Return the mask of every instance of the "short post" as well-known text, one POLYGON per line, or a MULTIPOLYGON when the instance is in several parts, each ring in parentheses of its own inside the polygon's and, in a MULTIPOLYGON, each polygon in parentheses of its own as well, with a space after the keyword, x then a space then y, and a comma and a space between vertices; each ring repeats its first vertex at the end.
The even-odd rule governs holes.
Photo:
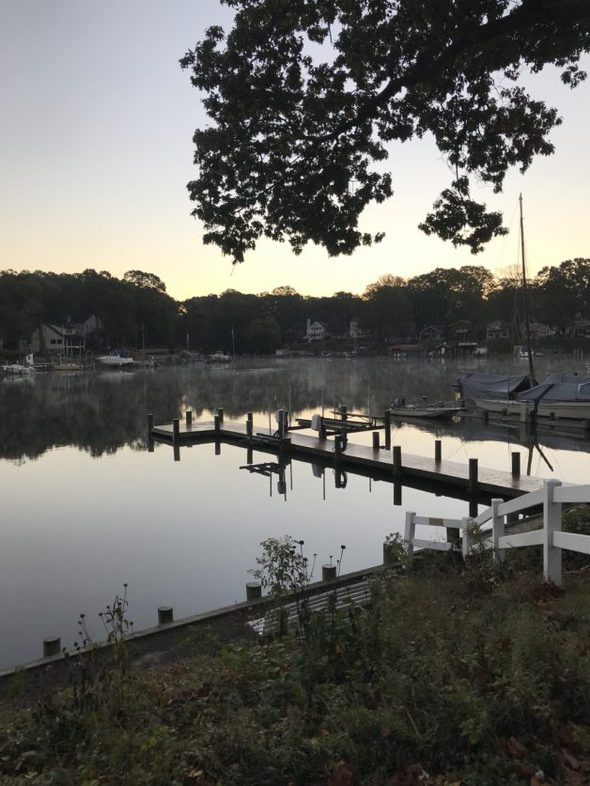
POLYGON ((504 560, 505 556, 504 550, 500 548, 499 542, 505 533, 505 529, 504 516, 500 515, 498 510, 503 501, 503 499, 495 498, 491 500, 492 518, 492 539, 494 560, 501 563, 504 560))
POLYGON ((180 447, 178 444, 174 444, 173 447, 173 458, 175 462, 179 462, 180 460, 180 447))
POLYGON ((342 405, 340 407, 340 412, 342 420, 346 422, 348 418, 347 407, 342 405))
POLYGON ((148 414, 147 416, 148 432, 148 436, 153 431, 154 425, 154 415, 152 414, 148 414))
POLYGON ((440 464, 442 460, 442 441, 438 439, 436 440, 435 441, 435 462, 436 464, 440 464))
POLYGON ((180 419, 177 418, 173 419, 173 444, 177 444, 179 437, 179 430, 180 432, 179 424, 179 420, 180 419))
POLYGON ((221 454, 221 442, 218 440, 216 440, 215 443, 215 448, 214 452, 216 456, 222 455, 221 454))
POLYGON ((543 558, 544 580, 561 587, 562 579, 562 552, 560 548, 554 546, 553 539, 554 533, 562 529, 562 504, 554 502, 554 488, 561 486, 561 482, 557 480, 546 480, 544 484, 543 520, 543 558))
POLYGON ((219 417, 220 424, 223 424, 224 420, 224 409, 222 408, 218 408, 217 411, 217 413, 219 417))
POLYGON ((164 625, 169 624, 173 622, 173 608, 168 606, 159 606, 158 609, 158 625, 164 625))
POLYGON ((379 450, 380 446, 380 435, 378 431, 374 431, 373 433, 372 431, 372 447, 374 451, 375 451, 379 450))
POLYGON ((247 449, 247 464, 252 464, 253 462, 253 450, 250 446, 247 449))
POLYGON ((253 414, 251 413, 247 413, 246 426, 246 432, 247 436, 252 436, 253 432, 253 414))
POLYGON ((399 561, 395 555, 395 550, 391 544, 386 541, 383 544, 383 566, 389 566, 395 564, 399 561))
POLYGON ((262 594, 262 589, 261 582, 256 581, 246 583, 246 599, 249 601, 255 600, 261 598, 262 594))
POLYGON ((214 429, 217 433, 220 431, 221 423, 220 417, 218 413, 215 413, 214 418, 214 429))
POLYGON ((521 455, 519 451, 515 451, 511 453, 512 467, 512 474, 513 478, 519 478, 521 471, 521 455))
POLYGON ((393 448, 393 471, 394 477, 399 477, 402 472, 402 459, 401 446, 396 444, 393 448))
POLYGON ((334 580, 337 576, 337 565, 330 562, 326 564, 322 565, 322 581, 327 581, 334 580))
POLYGON ((58 635, 53 637, 48 637, 43 640, 43 658, 51 657, 57 655, 61 653, 61 639, 58 635))
POLYGON ((467 517, 463 517, 462 540, 461 544, 462 552, 463 559, 466 560, 469 555, 471 547, 471 536, 469 528, 471 524, 471 518, 467 517))
POLYGON ((389 410, 386 410, 384 414, 384 420, 385 442, 385 450, 391 450, 391 414, 389 410))
POLYGON ((415 524, 416 512, 406 512, 404 536, 404 546, 407 554, 411 557, 414 550, 415 524))
POLYGON ((187 410, 185 414, 185 420, 187 429, 191 429, 192 427, 192 410, 187 410))
POLYGON ((403 488, 402 484, 398 482, 393 482, 393 502, 394 506, 402 506, 402 488, 403 488))
POLYGON ((335 441, 334 443, 335 447, 334 449, 335 455, 335 459, 337 460, 341 459, 342 453, 342 444, 340 435, 337 434, 335 437, 335 441))
POLYGON ((469 459, 469 476, 468 487, 470 495, 475 495, 478 491, 478 459, 474 458, 469 459))

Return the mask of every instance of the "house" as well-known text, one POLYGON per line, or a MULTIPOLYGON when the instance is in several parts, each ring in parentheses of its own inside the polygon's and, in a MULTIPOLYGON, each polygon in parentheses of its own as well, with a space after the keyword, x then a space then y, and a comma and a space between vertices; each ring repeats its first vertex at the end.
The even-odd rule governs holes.
POLYGON ((489 322, 486 327, 486 340, 490 341, 502 339, 508 339, 510 336, 510 325, 506 321, 496 320, 495 321, 489 322))
POLYGON ((349 337, 353 339, 362 339, 368 337, 368 331, 360 328, 357 320, 351 320, 349 324, 349 337))
POLYGON ((575 320, 573 326, 572 334, 576 337, 581 337, 590 338, 590 320, 584 319, 580 317, 575 320))
POLYGON ((424 328, 420 331, 418 335, 421 342, 441 341, 443 339, 444 331, 440 326, 430 325, 424 328))
POLYGON ((532 339, 538 339, 550 337, 557 335, 557 328, 549 326, 545 324, 537 322, 531 322, 529 327, 530 333, 532 339))
POLYGON ((95 315, 91 315, 88 319, 80 323, 70 323, 59 325, 47 323, 43 324, 33 332, 30 343, 32 353, 68 355, 66 356, 78 355, 85 351, 88 337, 97 333, 101 328, 101 321, 95 315))
POLYGON ((312 321, 308 318, 305 338, 308 342, 325 340, 327 333, 326 326, 322 322, 316 321, 312 321))

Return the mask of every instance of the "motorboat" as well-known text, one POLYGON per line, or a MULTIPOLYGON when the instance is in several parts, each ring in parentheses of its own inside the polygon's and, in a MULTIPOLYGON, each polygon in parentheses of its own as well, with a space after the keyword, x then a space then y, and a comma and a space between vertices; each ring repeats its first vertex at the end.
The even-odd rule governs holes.
POLYGON ((96 357, 96 362, 102 366, 110 368, 114 368, 133 367, 135 364, 135 360, 126 353, 125 351, 114 350, 106 355, 96 357))
POLYGON ((389 408, 389 411, 392 416, 402 418, 449 418, 461 414, 464 410, 464 405, 456 401, 443 401, 432 404, 428 404, 424 401, 420 403, 406 403, 404 398, 395 400, 389 408))

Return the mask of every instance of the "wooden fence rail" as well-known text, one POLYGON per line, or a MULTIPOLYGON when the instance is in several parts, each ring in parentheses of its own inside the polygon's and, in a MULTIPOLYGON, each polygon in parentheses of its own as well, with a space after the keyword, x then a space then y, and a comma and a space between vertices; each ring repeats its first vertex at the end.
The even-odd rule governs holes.
MULTIPOLYGON (((495 559, 501 562, 507 549, 539 545, 543 547, 543 571, 545 579, 560 587, 562 580, 562 551, 567 550, 590 555, 590 536, 562 531, 563 504, 590 504, 590 485, 564 486, 557 480, 547 480, 541 489, 505 502, 500 499, 493 499, 490 506, 475 518, 445 519, 419 516, 412 512, 406 512, 404 543, 407 552, 410 556, 416 548, 450 551, 461 551, 465 559, 472 551, 475 544, 493 549, 495 559), (512 526, 508 522, 520 513, 529 512, 535 509, 542 511, 542 527, 518 532, 506 532, 512 526), (415 538, 416 526, 431 526, 444 527, 447 531, 447 542, 415 538)), ((519 524, 526 526, 526 521, 519 524)))

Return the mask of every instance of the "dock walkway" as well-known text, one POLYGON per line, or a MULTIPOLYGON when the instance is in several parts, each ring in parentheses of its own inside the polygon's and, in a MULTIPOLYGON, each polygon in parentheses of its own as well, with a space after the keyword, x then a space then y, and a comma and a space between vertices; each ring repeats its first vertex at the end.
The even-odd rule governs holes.
POLYGON ((343 470, 358 471, 362 474, 376 472, 395 482, 417 481, 420 485, 429 484, 462 489, 464 496, 477 496, 511 498, 534 491, 542 487, 541 479, 510 472, 478 467, 477 462, 468 464, 413 455, 402 451, 400 446, 394 446, 389 450, 381 446, 375 447, 356 444, 349 440, 340 448, 338 439, 322 438, 296 430, 288 430, 285 439, 281 440, 268 429, 252 429, 252 433, 248 434, 248 426, 242 422, 225 420, 218 423, 210 421, 200 421, 191 423, 181 422, 151 426, 149 430, 150 439, 179 446, 204 442, 223 442, 275 453, 279 450, 290 457, 337 466, 343 470))

